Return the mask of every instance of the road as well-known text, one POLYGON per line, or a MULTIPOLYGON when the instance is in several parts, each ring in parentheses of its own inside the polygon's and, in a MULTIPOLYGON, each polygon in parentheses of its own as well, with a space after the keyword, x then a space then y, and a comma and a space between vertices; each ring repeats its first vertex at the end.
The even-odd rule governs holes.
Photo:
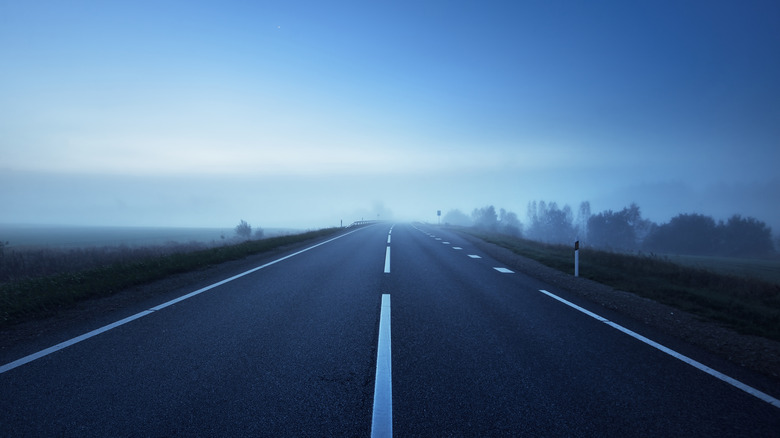
POLYGON ((0 362, 0 430, 3 436, 367 436, 391 432, 400 436, 777 436, 780 430, 780 407, 771 404, 780 394, 777 385, 713 359, 707 364, 770 397, 768 401, 715 377, 550 296, 563 298, 697 360, 710 360, 706 354, 652 332, 518 272, 510 272, 456 234, 430 226, 380 223, 262 260, 256 270, 216 285, 223 277, 139 305, 97 321, 86 321, 73 333, 52 335, 1 353, 0 362), (28 356, 65 340, 63 348, 28 356), (82 339, 72 337, 99 329, 82 339), (106 326, 129 316, 127 322, 106 326))

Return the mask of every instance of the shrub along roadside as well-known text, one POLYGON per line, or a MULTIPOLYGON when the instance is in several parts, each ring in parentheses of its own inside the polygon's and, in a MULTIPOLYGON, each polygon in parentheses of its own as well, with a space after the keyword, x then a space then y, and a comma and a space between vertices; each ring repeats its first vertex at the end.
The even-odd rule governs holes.
POLYGON ((331 235, 341 230, 341 228, 329 228, 305 233, 258 240, 182 253, 177 253, 116 263, 98 268, 12 282, 0 285, 0 326, 5 326, 28 319, 49 315, 55 312, 58 308, 91 298, 111 295, 125 289, 164 278, 171 275, 198 270, 217 264, 272 250, 287 245, 331 235))
MULTIPOLYGON (((580 249, 580 275, 584 277, 620 290, 627 291, 692 313, 702 318, 720 322, 742 333, 756 335, 780 341, 780 286, 769 282, 715 273, 707 270, 683 266, 658 257, 629 255, 590 249, 580 249)), ((573 248, 568 246, 544 244, 511 236, 468 230, 463 230, 485 241, 509 249, 515 253, 538 261, 547 266, 573 275, 573 248)))

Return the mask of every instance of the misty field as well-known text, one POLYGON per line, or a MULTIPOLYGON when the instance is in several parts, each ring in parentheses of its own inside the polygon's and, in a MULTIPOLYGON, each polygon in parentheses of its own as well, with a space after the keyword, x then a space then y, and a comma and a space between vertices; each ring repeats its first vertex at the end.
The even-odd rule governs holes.
MULTIPOLYGON (((777 259, 742 260, 725 258, 680 256, 674 257, 630 255, 584 248, 580 252, 580 276, 684 310, 706 319, 719 322, 744 333, 780 340, 780 282, 777 278, 777 259)), ((574 274, 573 248, 569 246, 546 244, 506 235, 470 230, 472 234, 488 242, 507 248, 518 254, 536 260, 559 271, 574 274)))
POLYGON ((56 313, 57 309, 87 299, 110 295, 125 289, 158 280, 176 274, 200 270, 210 266, 273 250, 280 247, 337 233, 342 228, 330 228, 302 233, 281 235, 262 239, 241 241, 232 240, 222 244, 194 242, 182 243, 170 242, 164 245, 136 246, 96 246, 75 248, 67 247, 26 247, 21 249, 0 244, 0 326, 56 313))
MULTIPOLYGON (((77 248, 111 246, 127 246, 131 247, 157 245, 164 245, 172 242, 181 243, 185 242, 189 243, 194 242, 205 244, 222 243, 232 240, 235 236, 234 228, 204 228, 168 227, 107 227, 66 226, 24 225, 0 225, 0 242, 8 242, 7 248, 77 248)), ((265 229, 265 235, 269 237, 300 232, 299 230, 277 228, 279 229, 265 229)))

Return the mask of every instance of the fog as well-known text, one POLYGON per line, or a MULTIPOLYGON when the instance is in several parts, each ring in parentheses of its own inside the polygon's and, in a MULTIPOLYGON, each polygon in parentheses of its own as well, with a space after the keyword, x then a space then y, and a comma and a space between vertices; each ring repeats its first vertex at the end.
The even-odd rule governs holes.
POLYGON ((543 200, 576 207, 589 200, 593 214, 638 203, 644 217, 661 224, 679 213, 701 213, 722 221, 734 214, 755 217, 780 232, 780 57, 780 34, 775 23, 780 7, 772 2, 687 2, 636 6, 617 1, 588 5, 577 2, 497 2, 492 4, 395 2, 383 6, 349 2, 323 7, 318 1, 265 5, 181 2, 115 5, 87 1, 75 7, 17 2, 0 6, 0 60, 0 223, 188 227, 233 227, 241 218, 256 226, 309 229, 368 219, 437 221, 436 210, 469 212, 489 204, 512 211, 525 223, 528 202, 543 200))

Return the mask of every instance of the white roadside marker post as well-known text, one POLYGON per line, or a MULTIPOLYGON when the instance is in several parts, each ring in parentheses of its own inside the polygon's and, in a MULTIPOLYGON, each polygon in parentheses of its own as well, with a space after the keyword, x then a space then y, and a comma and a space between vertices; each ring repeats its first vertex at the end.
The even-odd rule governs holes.
POLYGON ((575 277, 579 277, 579 240, 575 241, 574 249, 575 256, 575 265, 574 270, 575 268, 575 277))

